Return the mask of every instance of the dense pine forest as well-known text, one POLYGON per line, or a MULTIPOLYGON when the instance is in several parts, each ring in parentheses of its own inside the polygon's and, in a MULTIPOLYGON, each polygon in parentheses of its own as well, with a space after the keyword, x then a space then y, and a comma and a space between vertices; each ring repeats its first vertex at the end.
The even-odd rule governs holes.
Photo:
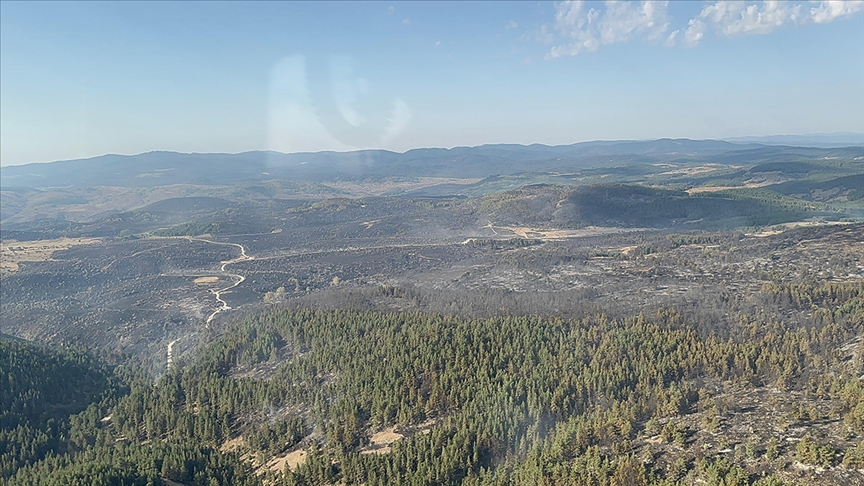
POLYGON ((789 469, 828 483, 859 484, 864 463, 864 357, 864 285, 859 283, 765 284, 756 297, 776 308, 809 310, 808 319, 794 326, 765 311, 739 315, 735 326, 718 335, 703 333, 674 307, 618 319, 599 312, 575 321, 551 317, 509 316, 470 319, 437 314, 275 309, 245 317, 222 335, 208 338, 195 359, 175 368, 155 383, 131 364, 112 367, 77 350, 45 348, 3 340, 0 376, 4 390, 0 447, 3 479, 11 485, 146 484, 242 485, 247 484, 437 484, 624 485, 655 484, 764 485, 797 484, 789 469), (747 414, 762 413, 742 430, 736 419, 747 414), (755 394, 768 396, 753 408, 745 404, 755 394))

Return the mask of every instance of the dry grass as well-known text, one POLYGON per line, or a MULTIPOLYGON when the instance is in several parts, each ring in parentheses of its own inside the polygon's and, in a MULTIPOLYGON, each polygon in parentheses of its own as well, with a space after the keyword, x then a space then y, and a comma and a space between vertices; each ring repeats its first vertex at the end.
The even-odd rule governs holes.
POLYGON ((162 481, 168 486, 187 486, 186 484, 177 482, 164 478, 162 478, 162 481))
POLYGON ((798 221, 796 222, 790 222, 772 227, 774 229, 767 229, 754 233, 746 233, 746 236, 765 237, 779 234, 794 228, 807 227, 828 226, 854 224, 851 222, 832 222, 810 221, 798 221))
POLYGON ((410 191, 441 184, 453 184, 464 185, 473 184, 483 179, 477 178, 449 178, 427 177, 418 177, 409 179, 402 181, 386 181, 378 183, 331 182, 322 185, 339 190, 348 192, 356 196, 378 196, 393 192, 410 191))
POLYGON ((17 271, 21 262, 36 262, 50 260, 56 251, 68 249, 74 246, 98 243, 101 239, 95 238, 57 238, 59 239, 27 241, 21 242, 13 240, 8 240, 0 243, 0 276, 17 271))
POLYGON ((706 164, 706 165, 694 167, 686 167, 664 172, 657 175, 686 175, 690 176, 708 173, 712 172, 721 168, 724 168, 725 166, 718 164, 706 164))
POLYGON ((541 229, 525 227, 499 226, 489 227, 500 236, 506 236, 498 231, 509 232, 520 237, 528 239, 532 239, 549 240, 549 241, 583 237, 643 230, 639 228, 628 228, 602 227, 590 226, 579 229, 541 229))
POLYGON ((220 451, 225 452, 233 451, 239 449, 243 445, 244 441, 242 435, 237 437, 229 440, 223 443, 220 447, 220 451))
POLYGON ((195 278, 194 283, 200 285, 204 285, 218 282, 220 278, 213 276, 205 276, 203 277, 195 278))
MULTIPOLYGON (((286 466, 293 471, 305 462, 307 455, 307 451, 303 449, 299 449, 271 458, 261 465, 255 455, 247 451, 241 455, 241 459, 249 462, 256 471, 257 475, 260 476, 270 471, 280 473, 284 471, 286 466)), ((220 451, 224 453, 238 451, 244 446, 244 439, 241 435, 223 443, 220 447, 220 451)))
POLYGON ((688 189, 686 192, 690 195, 707 192, 717 192, 725 190, 748 188, 757 188, 779 183, 775 180, 767 180, 757 183, 746 183, 740 186, 704 186, 688 189))
POLYGON ((638 246, 634 245, 633 246, 629 246, 621 247, 620 250, 623 255, 625 255, 629 256, 631 252, 637 248, 637 247, 638 246))
POLYGON ((396 428, 397 427, 393 426, 372 435, 371 440, 372 444, 377 445, 389 445, 403 438, 405 436, 396 432, 396 428))
POLYGON ((433 426, 439 422, 442 418, 433 418, 425 421, 421 423, 414 427, 414 432, 426 435, 430 433, 433 426))
MULTIPOLYGON (((307 455, 307 451, 301 449, 286 454, 282 456, 278 456, 268 461, 264 468, 268 469, 275 472, 283 472, 286 466, 293 471, 305 462, 307 455)), ((258 473, 262 472, 260 469, 258 473)))
POLYGON ((403 439, 404 435, 396 432, 396 426, 393 426, 373 434, 370 440, 371 444, 362 450, 360 454, 388 454, 391 450, 391 445, 397 441, 403 439))

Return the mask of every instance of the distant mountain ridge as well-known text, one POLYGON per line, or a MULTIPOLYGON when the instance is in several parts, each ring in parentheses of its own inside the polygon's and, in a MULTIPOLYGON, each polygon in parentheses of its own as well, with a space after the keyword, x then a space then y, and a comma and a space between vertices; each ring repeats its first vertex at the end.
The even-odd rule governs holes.
POLYGON ((839 132, 835 133, 827 133, 796 135, 777 135, 754 137, 738 137, 728 138, 724 140, 736 143, 756 143, 768 145, 781 145, 804 146, 826 148, 852 146, 864 146, 864 133, 848 132, 839 132))
POLYGON ((685 161, 704 162, 719 157, 728 162, 739 159, 754 163, 787 160, 791 157, 864 157, 864 147, 814 148, 779 146, 711 140, 661 139, 648 141, 597 141, 557 146, 500 144, 469 147, 415 149, 400 153, 383 150, 361 150, 349 152, 284 153, 260 151, 233 154, 212 154, 164 152, 150 152, 137 155, 106 155, 92 158, 4 167, 0 170, 0 188, 19 188, 86 187, 100 186, 153 187, 176 184, 226 185, 275 179, 311 181, 358 180, 386 177, 450 177, 473 178, 541 171, 562 171, 601 166, 685 161))

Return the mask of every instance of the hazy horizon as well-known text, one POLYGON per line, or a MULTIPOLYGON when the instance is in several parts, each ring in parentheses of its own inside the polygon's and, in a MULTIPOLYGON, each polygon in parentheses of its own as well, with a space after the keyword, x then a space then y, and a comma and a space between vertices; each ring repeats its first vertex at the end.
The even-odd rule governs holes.
POLYGON ((2 167, 6 167, 36 164, 46 164, 77 160, 82 160, 110 156, 132 157, 150 153, 172 153, 188 155, 197 154, 230 155, 237 155, 245 153, 270 152, 286 155, 294 154, 341 153, 348 153, 362 151, 386 151, 401 154, 415 150, 432 149, 439 149, 450 150, 458 148, 474 148, 499 145, 517 145, 527 147, 537 145, 553 147, 558 146, 568 146, 586 143, 603 142, 613 143, 634 142, 644 142, 662 140, 722 141, 741 144, 752 143, 770 145, 785 145, 780 143, 759 140, 778 138, 795 138, 806 139, 810 137, 853 137, 857 140, 834 142, 820 142, 829 143, 833 146, 855 146, 864 143, 864 133, 850 132, 834 132, 830 133, 784 134, 722 138, 691 139, 686 137, 665 137, 641 139, 605 139, 583 140, 570 143, 556 144, 546 144, 538 142, 526 143, 496 142, 472 145, 436 146, 424 146, 409 148, 405 150, 375 149, 353 149, 287 152, 265 149, 255 149, 236 152, 187 152, 172 150, 162 150, 158 149, 132 153, 105 153, 89 156, 66 159, 46 160, 8 164, 3 163, 2 167))

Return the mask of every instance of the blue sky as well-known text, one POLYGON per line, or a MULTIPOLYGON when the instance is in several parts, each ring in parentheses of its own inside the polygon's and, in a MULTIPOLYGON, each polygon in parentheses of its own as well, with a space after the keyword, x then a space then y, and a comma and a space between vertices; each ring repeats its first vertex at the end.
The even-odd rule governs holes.
POLYGON ((517 143, 563 144, 595 139, 702 138, 851 131, 864 133, 864 5, 860 2, 507 2, 386 2, 139 3, 5 2, 0 3, 0 161, 4 165, 156 150, 189 152, 302 151, 384 148, 401 151, 416 147, 517 143))

